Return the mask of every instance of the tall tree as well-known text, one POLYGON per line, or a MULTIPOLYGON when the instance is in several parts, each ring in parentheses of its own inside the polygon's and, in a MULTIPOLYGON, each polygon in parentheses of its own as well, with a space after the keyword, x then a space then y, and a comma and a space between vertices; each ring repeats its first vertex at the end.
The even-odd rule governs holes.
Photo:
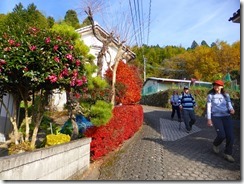
POLYGON ((209 46, 205 40, 204 39, 201 43, 201 46, 205 46, 209 47, 209 46))
POLYGON ((116 40, 116 44, 117 50, 116 55, 113 61, 111 61, 111 58, 108 62, 108 66, 112 69, 113 73, 112 80, 112 92, 111 103, 113 108, 115 104, 116 91, 115 87, 116 83, 116 74, 119 62, 121 60, 125 57, 126 57, 128 49, 124 44, 125 43, 125 39, 121 41, 119 36, 117 37, 116 38, 113 31, 106 36, 104 37, 96 27, 94 19, 92 10, 90 6, 88 6, 85 11, 90 21, 92 26, 92 30, 95 37, 102 43, 102 47, 99 53, 98 52, 97 60, 98 70, 97 74, 98 76, 102 76, 103 59, 105 58, 106 60, 106 54, 110 55, 109 45, 113 44, 113 41, 116 40), (111 67, 113 64, 113 68, 111 67))
POLYGON ((28 6, 26 10, 20 2, 19 4, 14 7, 13 12, 7 14, 7 16, 4 20, 4 25, 2 29, 4 30, 11 29, 11 32, 14 34, 19 35, 17 34, 23 30, 21 29, 25 29, 29 27, 34 27, 44 29, 49 27, 48 22, 46 18, 36 7, 33 3, 29 5, 28 6))
POLYGON ((81 27, 85 27, 86 26, 91 25, 91 23, 89 19, 89 17, 86 17, 83 21, 81 25, 81 27))
POLYGON ((54 26, 55 20, 53 17, 49 16, 48 15, 47 19, 49 27, 50 28, 52 28, 53 24, 54 26))
POLYGON ((197 42, 195 40, 192 42, 191 49, 194 49, 199 46, 197 42))
MULTIPOLYGON (((72 29, 64 27, 50 30, 48 27, 44 18, 36 8, 34 5, 30 5, 26 11, 21 4, 20 4, 15 7, 14 12, 8 14, 5 22, 10 23, 5 28, 0 30, 0 69, 1 73, 0 78, 0 89, 15 95, 17 103, 23 99, 25 111, 25 125, 26 129, 25 134, 25 141, 27 142, 31 140, 31 147, 34 148, 38 128, 42 119, 49 93, 54 89, 65 89, 74 96, 79 96, 78 92, 82 93, 87 81, 84 75, 84 63, 88 61, 88 48, 84 48, 85 46, 80 40, 79 34, 70 26, 72 29), (29 117, 28 108, 30 93, 32 96, 32 113, 31 118, 29 117), (35 127, 31 139, 29 123, 33 123, 35 127), (32 20, 33 17, 37 17, 35 21, 32 20)), ((17 129, 16 117, 10 118, 14 128, 15 143, 18 144, 20 140, 19 132, 17 129)))
POLYGON ((68 10, 65 15, 64 20, 67 24, 75 28, 76 29, 77 29, 81 26, 80 25, 77 13, 75 12, 77 11, 72 10, 68 10))
POLYGON ((211 45, 211 47, 214 47, 218 45, 214 42, 212 42, 211 45))

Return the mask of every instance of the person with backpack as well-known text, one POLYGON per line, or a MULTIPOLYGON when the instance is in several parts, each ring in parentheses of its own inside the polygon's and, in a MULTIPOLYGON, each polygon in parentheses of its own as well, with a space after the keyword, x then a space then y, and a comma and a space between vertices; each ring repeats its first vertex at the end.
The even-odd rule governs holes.
POLYGON ((224 157, 227 161, 231 162, 235 161, 233 157, 232 157, 234 138, 233 127, 233 123, 230 115, 235 113, 235 111, 232 105, 229 94, 225 92, 224 87, 224 82, 221 80, 217 80, 213 82, 213 87, 209 92, 207 96, 207 125, 210 126, 214 126, 217 135, 213 142, 213 149, 214 153, 218 154, 220 151, 220 146, 222 142, 226 139, 226 143, 224 153, 224 157))
POLYGON ((175 114, 175 110, 177 112, 178 120, 180 123, 181 121, 181 116, 180 111, 179 104, 178 100, 179 102, 179 96, 177 91, 175 90, 174 90, 172 95, 170 99, 170 102, 172 106, 171 120, 173 120, 175 114))
POLYGON ((182 112, 182 115, 187 133, 189 133, 192 129, 192 125, 196 122, 196 118, 194 109, 197 105, 196 106, 196 102, 193 96, 189 92, 189 87, 185 85, 183 91, 179 97, 179 106, 182 112))

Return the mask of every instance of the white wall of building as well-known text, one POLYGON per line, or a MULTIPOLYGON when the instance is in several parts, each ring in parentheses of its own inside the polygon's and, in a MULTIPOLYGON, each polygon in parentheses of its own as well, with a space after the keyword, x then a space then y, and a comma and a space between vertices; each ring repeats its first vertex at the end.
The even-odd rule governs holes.
MULTIPOLYGON (((96 66, 97 64, 97 57, 103 45, 102 42, 97 39, 94 35, 91 29, 91 26, 86 26, 88 27, 81 28, 77 30, 76 30, 81 36, 81 40, 88 46, 90 50, 89 53, 95 56, 94 63, 96 66)), ((115 43, 113 41, 113 44, 109 45, 108 50, 110 54, 106 53, 106 57, 103 58, 103 62, 102 75, 103 77, 109 66, 109 64, 107 64, 111 61, 110 65, 112 66, 114 64, 114 60, 118 51, 118 48, 117 48, 115 43)), ((64 106, 65 103, 66 105, 66 95, 64 91, 64 94, 58 94, 58 93, 53 95, 54 100, 53 101, 53 105, 52 109, 59 111, 63 110, 64 106)), ((103 32, 103 34, 106 34, 102 28, 98 28, 101 29, 103 32)), ((122 60, 125 62, 126 64, 126 60, 122 60)), ((96 74, 93 75, 96 76, 96 74)))

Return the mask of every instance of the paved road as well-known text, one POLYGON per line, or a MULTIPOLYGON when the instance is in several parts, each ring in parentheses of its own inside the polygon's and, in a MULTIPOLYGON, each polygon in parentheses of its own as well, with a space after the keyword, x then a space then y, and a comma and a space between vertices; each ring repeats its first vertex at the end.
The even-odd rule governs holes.
MULTIPOLYGON (((234 157, 236 161, 235 163, 230 163, 223 158, 223 152, 217 155, 212 152, 212 142, 216 135, 214 129, 206 126, 205 119, 199 118, 193 128, 192 132, 190 134, 186 134, 183 122, 179 130, 179 122, 170 120, 170 111, 157 107, 143 106, 144 112, 144 123, 140 131, 135 134, 135 136, 125 143, 125 145, 105 162, 100 166, 99 173, 97 180, 120 180, 127 181, 131 180, 142 181, 149 180, 156 181, 169 180, 167 181, 178 180, 183 181, 187 180, 210 181, 241 181, 240 160, 240 131, 238 123, 235 124, 235 138, 233 158, 234 157)), ((94 180, 88 177, 84 180, 94 180)))

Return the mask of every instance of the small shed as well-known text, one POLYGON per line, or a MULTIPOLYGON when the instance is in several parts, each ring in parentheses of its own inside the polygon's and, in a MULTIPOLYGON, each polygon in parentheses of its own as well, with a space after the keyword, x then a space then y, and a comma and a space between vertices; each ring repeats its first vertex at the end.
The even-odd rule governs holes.
POLYGON ((148 77, 144 83, 142 91, 142 95, 148 95, 160 92, 160 91, 164 91, 171 88, 176 88, 181 89, 185 86, 189 86, 187 87, 194 86, 198 86, 210 88, 212 87, 212 83, 211 82, 207 82, 194 80, 194 83, 193 80, 188 80, 174 79, 160 78, 152 77, 148 77))

